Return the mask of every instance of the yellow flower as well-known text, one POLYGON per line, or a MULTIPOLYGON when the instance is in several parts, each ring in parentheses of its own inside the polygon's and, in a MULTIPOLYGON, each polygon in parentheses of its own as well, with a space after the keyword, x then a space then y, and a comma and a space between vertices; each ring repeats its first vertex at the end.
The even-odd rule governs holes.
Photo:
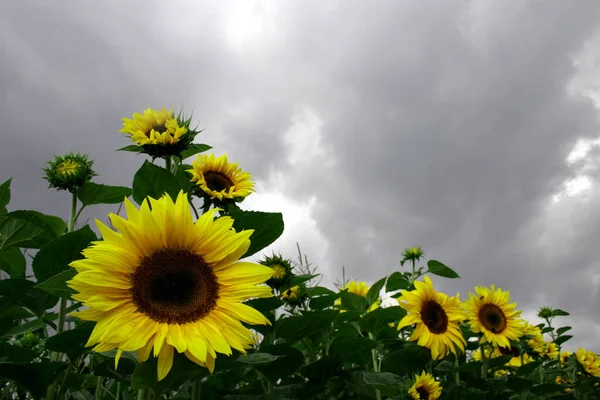
POLYGON ((282 299, 289 305, 293 307, 301 305, 302 303, 307 297, 306 289, 304 285, 297 285, 283 291, 282 295, 282 299))
POLYGON ((555 383, 562 386, 567 386, 564 390, 564 392, 569 393, 573 392, 573 383, 572 381, 568 379, 564 380, 561 376, 557 376, 555 380, 555 383))
POLYGON ((103 238, 83 251, 84 258, 71 264, 79 273, 67 284, 77 292, 72 297, 90 308, 73 314, 78 318, 97 322, 86 346, 96 345, 93 350, 101 353, 117 348, 117 363, 122 351, 136 351, 141 362, 147 361, 152 349, 154 357, 158 357, 158 380, 164 379, 172 367, 174 350, 185 355, 192 361, 213 371, 216 353, 232 355, 232 348, 244 353, 254 342, 254 334, 242 324, 269 324, 268 320, 259 312, 243 303, 246 299, 271 296, 271 288, 261 284, 272 276, 272 269, 257 264, 237 261, 249 249, 252 230, 237 232, 232 228, 233 220, 229 217, 214 218, 214 210, 207 212, 194 223, 186 194, 180 192, 175 202, 167 195, 161 198, 145 200, 139 209, 125 199, 126 219, 111 213, 110 219, 117 232, 96 221, 103 238))
POLYGON ((551 359, 555 359, 560 356, 559 355, 559 349, 555 342, 546 342, 546 350, 544 354, 547 357, 551 359))
POLYGON ((180 124, 173 114, 173 110, 169 111, 164 107, 160 110, 156 110, 149 108, 142 113, 144 114, 134 113, 131 119, 123 118, 123 127, 119 132, 129 135, 134 142, 141 146, 146 145, 172 145, 177 144, 188 131, 188 129, 180 124))
POLYGON ((591 375, 596 377, 600 377, 600 360, 599 355, 591 351, 584 350, 583 348, 579 348, 576 353, 576 356, 578 361, 587 373, 591 375))
POLYGON ((560 361, 561 365, 567 364, 566 363, 568 359, 572 354, 572 352, 568 351, 561 351, 560 354, 560 361))
POLYGON ((493 284, 490 289, 483 287, 475 287, 476 295, 469 293, 469 299, 464 303, 464 307, 468 314, 468 318, 470 321, 471 330, 475 333, 482 333, 486 341, 491 343, 495 346, 505 347, 510 348, 510 340, 517 340, 523 335, 522 326, 518 318, 520 315, 521 311, 515 311, 516 303, 509 304, 509 292, 496 289, 493 284))
MULTIPOLYGON (((492 348, 486 347, 484 351, 486 359, 496 358, 503 355, 510 355, 514 356, 504 365, 508 366, 519 367, 522 365, 535 361, 532 357, 526 353, 523 354, 523 359, 521 359, 521 355, 518 349, 514 347, 506 348, 496 347, 492 348)), ((472 355, 474 361, 481 361, 481 350, 474 350, 472 355)))
MULTIPOLYGON (((346 290, 350 293, 352 293, 363 297, 367 297, 366 296, 370 288, 364 281, 348 281, 341 290, 346 290)), ((380 307, 381 301, 379 298, 370 307, 367 312, 370 312, 380 307)), ((340 312, 347 312, 342 307, 341 297, 334 302, 335 307, 340 309, 340 312)))
POLYGON ((192 169, 186 171, 192 174, 191 181, 195 183, 204 193, 208 198, 221 200, 228 199, 242 198, 247 196, 254 192, 254 183, 250 174, 239 168, 237 163, 229 163, 226 154, 217 158, 212 153, 209 155, 199 155, 192 164, 192 169))
POLYGON ((432 375, 423 371, 421 375, 415 375, 415 382, 408 391, 408 393, 413 399, 418 400, 436 400, 440 398, 442 391, 442 389, 439 382, 436 381, 432 375))
POLYGON ((430 348, 433 359, 441 359, 450 352, 456 354, 455 346, 464 351, 466 343, 458 324, 467 317, 460 306, 460 301, 458 297, 449 297, 445 294, 436 292, 429 277, 425 276, 423 282, 418 281, 414 283, 416 290, 410 291, 402 291, 402 295, 398 300, 400 306, 409 313, 398 323, 398 330, 410 325, 417 324, 409 340, 417 340, 418 345, 430 348))

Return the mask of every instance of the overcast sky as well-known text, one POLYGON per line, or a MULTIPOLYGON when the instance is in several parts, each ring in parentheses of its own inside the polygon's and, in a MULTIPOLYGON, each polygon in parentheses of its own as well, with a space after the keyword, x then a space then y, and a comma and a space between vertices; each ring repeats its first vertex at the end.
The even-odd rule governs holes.
MULTIPOLYGON (((143 158, 114 150, 130 143, 120 132, 121 118, 150 107, 184 107, 204 131, 197 140, 213 145, 217 154, 226 153, 256 178, 258 191, 243 204, 248 209, 283 212, 287 231, 272 248, 294 258, 296 241, 324 275, 323 283, 330 285, 345 276, 371 282, 398 269, 403 248, 422 245, 428 257, 443 261, 462 275, 462 280, 433 279, 439 289, 465 298, 474 285, 495 284, 508 290, 529 318, 540 305, 563 308, 573 315, 563 323, 573 325, 578 344, 600 352, 600 206, 597 179, 600 152, 599 127, 600 3, 585 1, 307 1, 107 1, 101 2, 4 0, 0 8, 0 181, 13 176, 13 208, 35 209, 67 217, 68 195, 46 190, 41 169, 49 157, 70 150, 89 153, 96 161, 97 182, 127 186, 143 158)), ((96 207, 86 217, 103 217, 109 208, 96 207)))

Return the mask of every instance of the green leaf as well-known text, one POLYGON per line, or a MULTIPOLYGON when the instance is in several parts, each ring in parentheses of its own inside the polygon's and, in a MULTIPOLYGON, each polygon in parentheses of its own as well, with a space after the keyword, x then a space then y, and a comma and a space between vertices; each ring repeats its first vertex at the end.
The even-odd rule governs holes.
POLYGON ((249 300, 244 303, 260 312, 266 312, 274 310, 282 306, 284 304, 279 297, 270 297, 268 298, 258 298, 249 300))
MULTIPOLYGON (((324 385, 334 376, 342 373, 342 363, 339 356, 332 357, 330 356, 325 356, 311 364, 302 367, 301 372, 302 376, 309 379, 311 385, 324 385)), ((300 364, 302 366, 304 358, 303 358, 300 364)))
POLYGON ((361 311, 362 312, 366 311, 369 305, 366 299, 363 297, 354 293, 351 293, 347 291, 340 292, 342 306, 346 309, 349 310, 361 311))
POLYGON ((45 343, 46 349, 57 352, 66 353, 70 360, 74 361, 86 351, 85 345, 96 323, 86 322, 73 329, 55 335, 47 339, 45 343))
POLYGON ((155 165, 146 160, 141 168, 136 173, 133 182, 133 198, 140 205, 147 196, 157 199, 161 197, 166 193, 174 200, 176 199, 178 194, 182 189, 180 182, 175 176, 165 169, 155 165))
POLYGON ((320 310, 333 306, 334 302, 341 296, 337 293, 330 294, 314 297, 311 298, 309 304, 310 308, 320 310))
POLYGON ((536 361, 529 363, 525 364, 517 368, 517 375, 520 376, 526 376, 530 374, 538 367, 543 363, 543 360, 538 360, 540 361, 536 361))
POLYGON ((40 355, 28 348, 18 345, 13 345, 6 343, 0 343, 0 360, 12 362, 30 362, 34 359, 40 355))
POLYGON ((181 159, 183 160, 188 158, 196 154, 204 152, 211 149, 212 147, 208 145, 204 144, 190 144, 187 150, 183 151, 181 159))
POLYGON ((32 311, 35 315, 40 316, 48 309, 54 307, 59 299, 35 288, 35 283, 25 279, 13 279, 0 280, 0 295, 6 297, 32 311))
POLYGON ((402 388, 405 380, 399 376, 388 372, 363 372, 362 374, 363 380, 367 385, 372 386, 390 396, 393 396, 399 392, 402 388))
POLYGON ((527 379, 521 378, 517 376, 512 376, 512 375, 508 377, 507 383, 507 387, 511 390, 515 391, 516 392, 523 392, 531 389, 533 385, 532 382, 527 379))
POLYGON ((562 335, 564 336, 559 336, 554 342, 555 344, 559 346, 561 345, 572 338, 574 336, 570 335, 562 335))
POLYGON ((427 264, 428 266, 428 272, 440 276, 448 278, 460 278, 460 276, 454 271, 440 262, 435 260, 429 260, 427 264))
POLYGON ((41 290, 54 296, 67 299, 71 299, 71 296, 76 292, 74 290, 67 286, 66 282, 74 278, 77 273, 75 269, 70 269, 59 273, 56 275, 51 277, 45 281, 36 285, 35 288, 41 290))
POLYGON ((175 173, 175 176, 179 182, 184 192, 188 193, 193 190, 194 185, 191 181, 191 176, 186 170, 192 169, 192 166, 187 164, 179 164, 175 173))
POLYGON ((312 275, 297 275, 292 278, 289 285, 291 287, 299 285, 308 281, 318 276, 319 276, 319 274, 316 274, 312 275))
POLYGON ((7 362, 5 363, 0 363, 0 377, 14 381, 20 387, 30 392, 34 399, 41 399, 45 394, 46 390, 55 380, 59 373, 67 367, 67 364, 55 362, 25 363, 13 363, 7 362))
POLYGON ((410 286, 410 282, 405 279, 404 278, 401 273, 397 272, 393 272, 388 278, 386 286, 386 292, 390 292, 400 290, 408 289, 410 286))
POLYGON ((86 206, 98 204, 117 204, 123 202, 125 198, 131 196, 132 192, 132 189, 121 186, 111 186, 89 182, 88 182, 76 192, 81 203, 86 206))
POLYGON ((66 223, 60 218, 44 214, 31 210, 19 210, 8 213, 4 216, 6 217, 0 224, 0 249, 10 247, 18 247, 38 249, 48 242, 64 233, 66 229, 66 223))
POLYGON ((11 192, 10 187, 12 178, 9 178, 9 179, 1 184, 0 185, 0 208, 4 208, 5 207, 9 204, 11 197, 11 192))
POLYGON ((391 372, 401 376, 407 374, 412 375, 424 369, 431 359, 430 351, 426 348, 411 343, 406 345, 401 349, 387 354, 383 360, 381 369, 385 372, 391 372))
MULTIPOLYGON (((559 336, 568 331, 572 329, 572 327, 570 326, 565 326, 557 329, 557 333, 559 336)), ((1 254, 0 257, 1 259, 1 254)))
POLYGON ((20 249, 16 247, 13 247, 1 250, 0 251, 0 269, 8 273, 11 277, 16 278, 25 278, 26 265, 26 261, 24 256, 20 249))
POLYGON ((38 282, 43 282, 66 270, 70 269, 69 264, 73 261, 83 258, 82 251, 89 246, 90 242, 99 240, 88 225, 80 229, 63 235, 53 240, 42 247, 33 260, 32 264, 32 268, 38 282))
POLYGON ((188 360, 185 355, 175 352, 173 359, 173 365, 169 373, 164 379, 159 382, 157 380, 157 358, 151 356, 148 361, 136 364, 131 381, 131 389, 136 390, 152 388, 158 398, 164 392, 179 386, 189 379, 199 379, 209 374, 207 368, 201 367, 188 360))
POLYGON ((377 342, 366 337, 338 337, 332 342, 331 348, 334 353, 339 355, 342 360, 359 362, 362 356, 367 356, 370 360, 370 350, 377 346, 377 342), (360 356, 358 360, 356 356, 360 356))
POLYGON ((398 306, 391 306, 393 307, 378 308, 368 313, 361 319, 360 324, 362 329, 376 336, 377 336, 382 328, 389 323, 395 323, 400 321, 406 314, 405 310, 398 306))
POLYGON ((370 306, 376 302, 379 298, 380 294, 380 292, 386 282, 386 278, 383 278, 378 281, 372 285, 367 294, 366 297, 369 306, 370 306))
POLYGON ((269 364, 274 361, 281 357, 267 353, 254 353, 252 354, 242 355, 238 357, 236 361, 240 363, 252 365, 263 364, 269 364))
POLYGON ((20 323, 8 331, 4 332, 0 336, 1 339, 11 338, 10 337, 24 334, 30 332, 36 331, 44 328, 45 324, 42 319, 37 319, 29 321, 24 323, 20 323))
POLYGON ((456 366, 452 362, 444 360, 439 363, 435 368, 436 371, 443 372, 453 372, 456 370, 456 366))
POLYGON ((552 393, 562 392, 565 388, 559 385, 550 383, 545 383, 547 384, 540 384, 533 386, 530 390, 531 393, 536 396, 540 396, 552 393))
POLYGON ((488 360, 488 368, 492 369, 497 367, 504 366, 509 362, 510 362, 513 357, 512 355, 500 355, 502 356, 495 357, 488 360))
POLYGON ((325 287, 320 286, 316 286, 316 287, 307 288, 307 293, 309 297, 319 296, 326 295, 336 294, 335 292, 325 287))
POLYGON ((129 145, 122 148, 115 150, 118 151, 124 151, 131 152, 140 153, 144 150, 143 149, 141 146, 133 145, 129 145))
POLYGON ((561 309, 554 309, 552 313, 554 317, 559 316, 568 316, 571 314, 561 309))
POLYGON ((244 230, 253 229, 254 231, 250 237, 251 244, 249 249, 241 258, 248 257, 263 249, 273 243, 284 231, 284 225, 283 218, 281 213, 273 213, 249 211, 236 211, 229 214, 234 220, 233 226, 237 232, 244 230))

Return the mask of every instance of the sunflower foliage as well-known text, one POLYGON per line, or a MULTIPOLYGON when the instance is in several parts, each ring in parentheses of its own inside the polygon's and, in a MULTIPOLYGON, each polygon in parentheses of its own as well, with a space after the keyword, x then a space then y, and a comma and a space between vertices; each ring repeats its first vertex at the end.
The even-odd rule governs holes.
POLYGON ((0 395, 2 399, 329 399, 600 399, 600 357, 588 349, 567 350, 571 327, 559 324, 566 311, 545 306, 539 310, 540 325, 524 321, 508 290, 491 285, 474 288, 465 299, 438 291, 431 277, 457 279, 459 275, 443 263, 426 257, 421 247, 409 247, 400 255, 399 269, 371 284, 345 279, 338 288, 327 288, 299 248, 299 263, 277 253, 263 251, 281 236, 284 226, 281 213, 246 210, 241 202, 256 191, 252 175, 224 155, 205 154, 212 147, 195 142, 200 132, 191 127, 191 117, 165 109, 149 109, 124 119, 122 132, 133 143, 120 149, 141 154, 140 165, 128 187, 104 185, 92 169, 93 160, 84 155, 70 153, 52 158, 43 170, 50 187, 63 191, 66 219, 19 207, 11 201, 11 178, 0 184, 0 395), (99 213, 96 205, 111 205, 119 211, 98 217, 93 227, 81 222, 82 211, 99 213))

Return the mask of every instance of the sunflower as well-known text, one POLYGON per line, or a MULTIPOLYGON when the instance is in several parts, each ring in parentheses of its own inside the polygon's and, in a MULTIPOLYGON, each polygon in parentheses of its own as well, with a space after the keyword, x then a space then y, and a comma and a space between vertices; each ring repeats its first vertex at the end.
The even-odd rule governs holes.
POLYGON ((458 297, 449 297, 445 294, 436 292, 429 277, 425 276, 423 282, 418 281, 414 283, 416 290, 410 291, 402 291, 402 295, 398 300, 400 306, 409 313, 398 323, 398 330, 413 324, 417 324, 409 340, 417 340, 419 345, 430 348, 433 360, 442 358, 450 352, 456 354, 455 346, 464 351, 466 343, 458 324, 467 317, 460 306, 460 301, 458 297))
MULTIPOLYGON (((371 287, 363 281, 349 281, 343 286, 342 290, 346 290, 350 293, 352 293, 366 298, 367 294, 371 287)), ((378 299, 369 307, 368 313, 380 307, 381 301, 380 299, 378 299)), ((340 312, 346 312, 342 306, 342 302, 341 298, 337 298, 334 304, 335 307, 340 309, 340 312)))
POLYGON ((111 214, 110 219, 117 232, 96 221, 103 238, 83 251, 84 259, 70 263, 79 273, 67 284, 77 292, 72 297, 90 308, 73 314, 78 318, 97 322, 86 346, 95 345, 93 351, 102 352, 117 349, 117 363, 122 351, 136 351, 141 362, 147 361, 152 349, 154 357, 158 357, 158 380, 164 379, 172 367, 174 351, 185 354, 190 360, 213 371, 216 353, 231 355, 233 348, 243 353, 254 343, 254 335, 241 323, 256 324, 269 324, 268 320, 259 312, 243 303, 246 299, 271 296, 271 288, 261 284, 271 277, 273 269, 253 263, 236 261, 249 249, 252 230, 237 232, 232 228, 233 220, 229 217, 214 219, 215 209, 206 213, 193 223, 187 196, 181 191, 175 202, 167 195, 157 200, 151 198, 144 201, 139 210, 126 198, 125 203, 127 219, 111 214))
POLYGON ((272 268, 273 272, 272 278, 265 282, 272 288, 278 290, 284 287, 288 287, 293 276, 292 272, 292 268, 291 261, 282 257, 281 255, 277 255, 273 253, 273 255, 269 257, 265 257, 263 260, 259 261, 259 263, 268 267, 272 268))
POLYGON ((292 307, 295 307, 301 304, 307 297, 306 289, 304 285, 297 285, 283 291, 282 295, 282 299, 286 302, 286 304, 292 307))
POLYGON ((413 399, 420 400, 437 400, 441 396, 442 390, 440 383, 436 381, 432 375, 424 371, 419 375, 415 375, 415 381, 408 391, 408 393, 413 399))
POLYGON ((88 160, 87 155, 76 154, 72 153, 68 153, 63 156, 55 156, 53 161, 48 161, 47 167, 42 170, 46 173, 44 178, 49 182, 50 187, 60 190, 67 190, 73 192, 91 180, 97 174, 92 170, 93 160, 88 160))
POLYGON ((509 304, 509 292, 497 289, 492 284, 489 289, 485 287, 475 287, 476 295, 469 293, 469 298, 463 305, 468 314, 468 318, 470 321, 471 330, 475 333, 482 333, 485 341, 489 342, 496 346, 510 348, 510 340, 518 340, 523 334, 523 328, 519 318, 521 311, 515 311, 516 303, 509 304))
MULTIPOLYGON (((535 361, 532 357, 526 353, 523 353, 521 358, 521 353, 518 348, 514 347, 507 348, 495 347, 491 348, 489 347, 484 348, 484 352, 486 359, 491 359, 505 355, 509 355, 514 356, 504 365, 508 366, 519 367, 523 365, 535 361)), ((472 356, 474 361, 481 361, 481 351, 478 349, 473 351, 472 356)))
POLYGON ((221 200, 228 199, 244 198, 254 192, 254 183, 250 174, 240 169, 236 163, 229 163, 226 154, 217 158, 212 152, 210 155, 199 155, 192 164, 192 169, 186 171, 192 174, 191 181, 197 185, 208 198, 221 200))
POLYGON ((555 383, 562 386, 566 386, 566 389, 565 387, 564 392, 568 393, 572 393, 574 389, 573 388, 573 384, 572 380, 567 379, 563 379, 561 376, 557 376, 555 379, 555 383))
POLYGON ((546 342, 546 349, 544 355, 545 356, 551 359, 555 359, 559 357, 560 351, 557 344, 553 342, 546 342))
POLYGON ((600 377, 600 357, 595 353, 591 351, 584 350, 583 348, 579 348, 576 353, 576 356, 579 363, 584 369, 586 372, 595 377, 600 377))
POLYGON ((123 127, 119 132, 129 135, 134 142, 141 146, 146 145, 173 145, 177 143, 188 133, 188 129, 177 120, 174 115, 173 110, 169 111, 164 107, 160 110, 156 110, 149 108, 142 113, 144 114, 134 113, 131 119, 123 118, 123 127))
POLYGON ((572 352, 568 351, 560 351, 559 359, 561 365, 565 365, 572 354, 572 352))

